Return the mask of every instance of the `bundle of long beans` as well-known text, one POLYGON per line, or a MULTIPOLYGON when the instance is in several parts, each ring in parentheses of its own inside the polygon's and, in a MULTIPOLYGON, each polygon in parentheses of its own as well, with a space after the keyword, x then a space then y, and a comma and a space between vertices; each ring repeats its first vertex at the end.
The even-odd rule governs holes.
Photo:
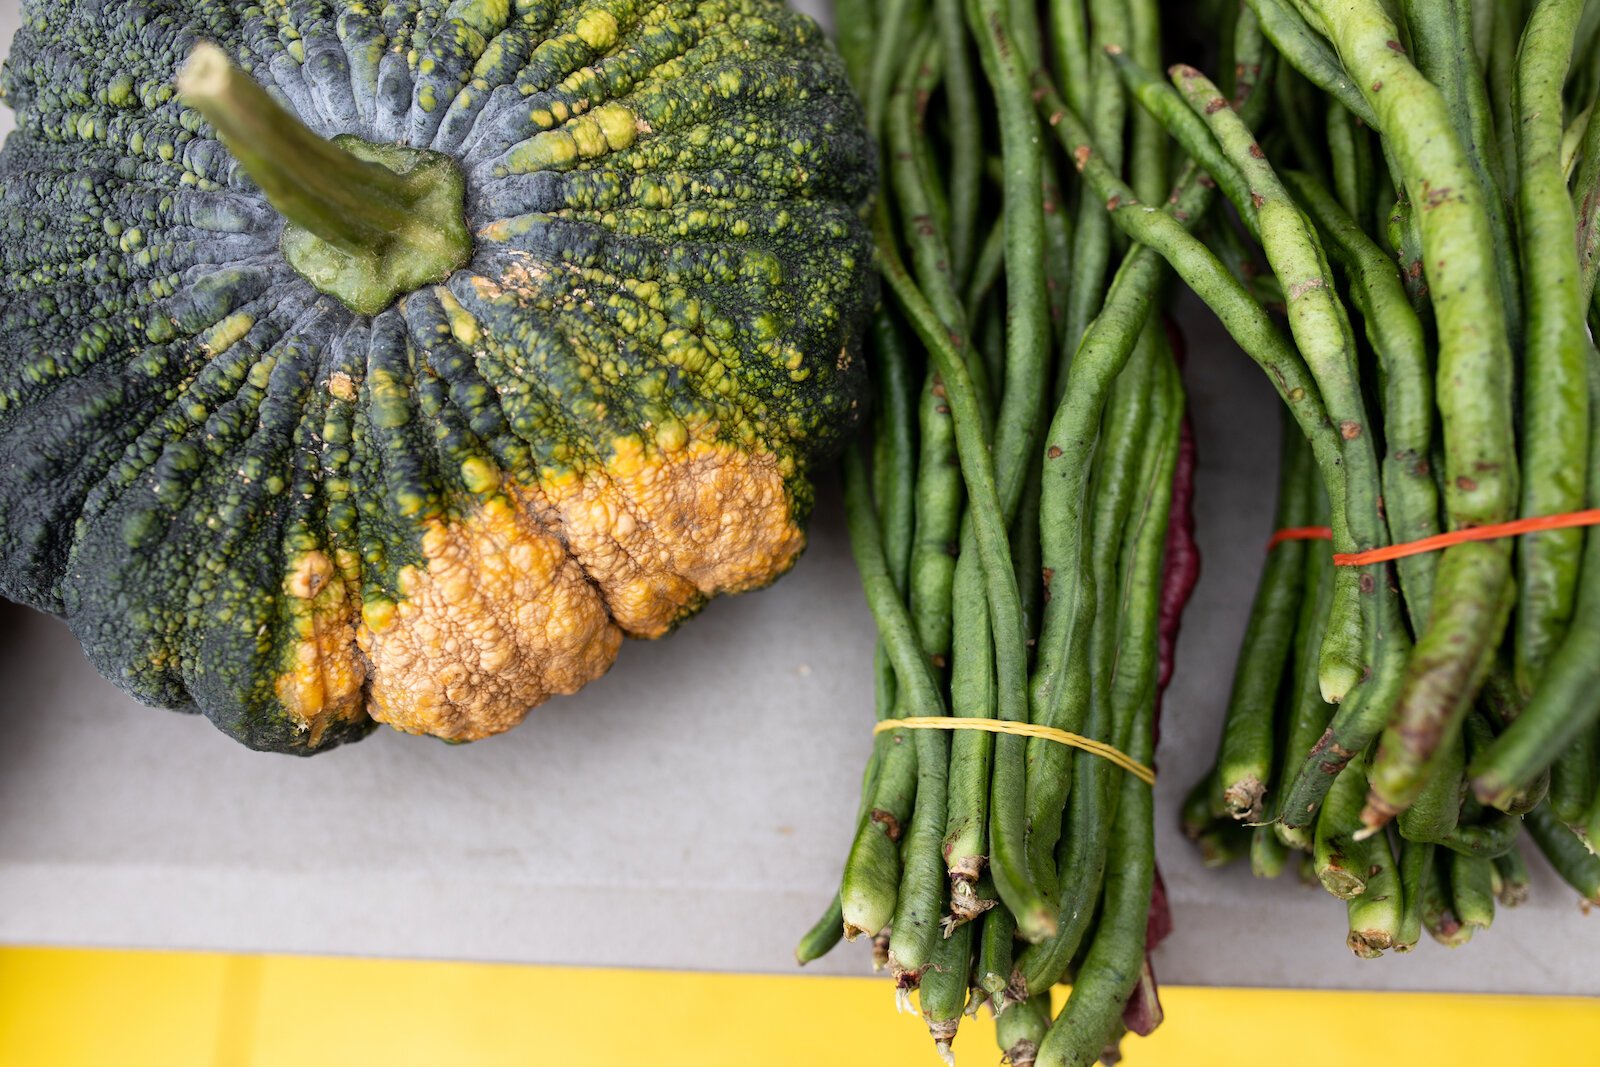
MULTIPOLYGON (((1169 82, 1126 56, 1117 61, 1127 86, 1219 183, 1235 214, 1212 224, 1208 246, 1174 251, 1198 260, 1191 283, 1226 320, 1248 306, 1253 324, 1233 335, 1263 366, 1295 369, 1294 381, 1273 372, 1288 409, 1275 523, 1281 531, 1328 525, 1336 553, 1349 555, 1524 518, 1571 515, 1600 506, 1600 363, 1592 338, 1600 206, 1600 5, 1579 0, 1247 0, 1279 59, 1271 107, 1260 124, 1248 123, 1195 68, 1173 67, 1169 82), (1257 328, 1267 307, 1286 319, 1290 337, 1257 328), (1209 296, 1195 278, 1221 279, 1209 296), (1258 251, 1271 272, 1251 271, 1258 251)), ((1183 825, 1213 863, 1248 853, 1256 873, 1275 876, 1299 849, 1304 870, 1348 906, 1350 949, 1366 957, 1413 948, 1425 926, 1438 941, 1459 945, 1528 887, 1518 842, 1524 831, 1587 903, 1600 895, 1600 622, 1600 526, 1469 540, 1389 561, 1332 560, 1324 542, 1275 538, 1266 558, 1237 669, 1216 764, 1185 803, 1183 825)))
MULTIPOLYGON (((1193 450, 1185 443, 1183 387, 1160 307, 1167 270, 1157 251, 1117 234, 1112 218, 1151 216, 1182 237, 1207 214, 1214 187, 1194 164, 1173 153, 1157 120, 1133 107, 1106 46, 1150 67, 1161 63, 1157 0, 841 0, 834 6, 840 44, 883 152, 876 225, 885 295, 867 345, 878 393, 866 447, 847 455, 843 470, 851 541, 879 632, 876 695, 879 720, 933 717, 1025 723, 1085 735, 1148 765, 1176 624, 1197 569, 1186 513, 1193 450), (1059 114, 1039 109, 1041 97, 1071 99, 1077 134, 1066 138, 1059 114)), ((1115 1050, 1124 1031, 1148 1032, 1161 1018, 1146 952, 1169 926, 1153 858, 1153 798, 1148 782, 1097 753, 1005 732, 895 728, 878 733, 838 897, 796 951, 803 963, 845 938, 873 937, 902 997, 915 990, 932 1038, 947 1057, 964 1011, 992 1008, 1003 1052, 1012 1064, 1088 1064, 1115 1050), (1054 1011, 1050 990, 1070 977, 1072 994, 1054 1011)), ((1248 18, 1230 44, 1239 60, 1230 93, 1253 114, 1265 41, 1248 18)))
MULTIPOLYGON (((1186 824, 1216 860, 1247 851, 1263 874, 1284 869, 1291 854, 1348 905, 1351 947, 1365 956, 1416 944, 1422 927, 1457 942, 1527 886, 1516 842, 1523 828, 1585 899, 1600 899, 1600 860, 1584 846, 1600 835, 1600 531, 1553 527, 1516 537, 1458 537, 1436 550, 1384 558, 1373 551, 1535 516, 1569 515, 1600 503, 1600 366, 1590 334, 1600 213, 1600 5, 1571 0, 1254 0, 1184 6, 1216 39, 1221 88, 1189 65, 1161 75, 1157 0, 843 0, 835 6, 841 44, 883 151, 876 224, 886 297, 868 348, 879 392, 869 440, 843 467, 851 537, 880 636, 876 691, 879 719, 988 719, 1072 731, 1149 762, 1170 626, 1193 574, 1193 549, 1167 526, 1180 471, 1183 390, 1159 311, 1167 267, 1209 306, 1286 402, 1279 527, 1326 526, 1332 543, 1274 539, 1239 666, 1217 764, 1185 805, 1186 824), (1232 211, 1207 212, 1218 188, 1232 211)), ((1100 755, 1041 737, 894 727, 879 732, 838 897, 797 951, 805 962, 843 937, 871 936, 902 993, 915 988, 935 1043, 947 1054, 964 1008, 990 1004, 1012 1063, 1089 1063, 1160 1020, 1146 950, 1167 924, 1153 868, 1150 789, 1100 755), (1049 991, 1066 978, 1073 991, 1055 1014, 1049 991)))

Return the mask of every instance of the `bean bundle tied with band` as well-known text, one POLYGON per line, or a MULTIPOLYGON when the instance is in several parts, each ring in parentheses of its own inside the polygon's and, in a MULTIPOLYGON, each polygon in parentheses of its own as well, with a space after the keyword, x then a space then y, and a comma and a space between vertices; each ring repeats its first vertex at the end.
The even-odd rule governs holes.
POLYGON ((947 1056, 963 1011, 990 1004, 1010 1063, 1089 1064, 1161 1018, 1147 952, 1169 925, 1154 866, 1148 769, 1177 620, 1198 566, 1186 519, 1191 466, 1180 374, 1160 309, 1170 271, 1208 305, 1285 401, 1277 523, 1236 674, 1218 760, 1184 805, 1184 825, 1216 863, 1247 851, 1259 873, 1281 872, 1292 854, 1348 907, 1351 949, 1366 957, 1416 944, 1422 927, 1455 944, 1528 887, 1517 844, 1523 829, 1586 899, 1600 899, 1600 768, 1600 479, 1600 368, 1589 326, 1600 242, 1600 4, 1573 0, 1221 0, 1183 7, 1220 84, 1188 64, 1163 69, 1157 0, 856 0, 835 5, 841 41, 882 151, 876 235, 886 294, 869 344, 878 391, 869 444, 848 456, 844 472, 851 537, 879 633, 876 740, 838 898, 797 951, 803 963, 844 937, 870 936, 947 1056), (1050 990, 1064 980, 1072 990, 1056 1012, 1050 990))
POLYGON ((1244 18, 1257 19, 1279 62, 1271 106, 1258 124, 1234 112, 1199 70, 1173 67, 1169 83, 1125 56, 1117 67, 1141 104, 1207 167, 1236 209, 1235 225, 1215 224, 1206 246, 1188 250, 1224 287, 1207 299, 1225 316, 1266 306, 1286 320, 1290 337, 1233 330, 1242 347, 1263 363, 1289 361, 1309 387, 1274 376, 1287 404, 1275 523, 1236 672, 1216 763, 1185 802, 1182 825, 1213 864, 1246 854, 1258 875, 1277 876, 1298 850, 1303 874, 1347 902, 1350 949, 1364 958, 1414 948, 1424 928, 1444 944, 1460 944, 1528 890, 1519 844, 1524 831, 1587 904, 1600 895, 1600 551, 1600 361, 1592 340, 1600 206, 1600 4, 1571 0, 1502 3, 1497 0, 1249 0, 1244 18))
MULTIPOLYGON (((876 741, 838 897, 796 952, 804 963, 846 938, 872 937, 903 996, 914 990, 936 1047, 947 1056, 964 1013, 990 1006, 1009 1063, 1088 1064, 1115 1050, 1124 1032, 1149 1033, 1161 1016, 1146 952, 1169 926, 1154 864, 1151 770, 1156 714, 1179 614, 1197 573, 1186 508, 1192 467, 1178 363, 1161 311, 1169 275, 1158 249, 1117 233, 1115 219, 1184 236, 1205 216, 1215 189, 1123 88, 1107 45, 1152 68, 1161 62, 1157 0, 1021 3, 1008 0, 859 0, 835 4, 839 38, 882 152, 876 228, 885 299, 868 340, 878 394, 868 442, 846 458, 844 477, 851 538, 879 634, 876 741), (1069 99, 1075 134, 1066 128, 1040 98, 1069 99), (1070 978, 1072 993, 1053 1007, 1050 990, 1070 978)), ((1254 87, 1266 44, 1251 19, 1230 43, 1240 74, 1229 89, 1247 115, 1261 113, 1254 87)))

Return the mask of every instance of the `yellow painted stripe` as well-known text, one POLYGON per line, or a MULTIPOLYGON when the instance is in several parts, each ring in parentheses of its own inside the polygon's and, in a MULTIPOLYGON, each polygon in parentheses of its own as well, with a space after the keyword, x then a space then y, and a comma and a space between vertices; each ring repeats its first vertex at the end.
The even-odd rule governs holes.
MULTIPOLYGON (((652 1064, 661 1067, 891 1067, 938 1064, 918 1019, 895 1015, 888 985, 882 980, 730 975, 196 953, 0 948, 0 1063, 10 1067, 515 1067, 564 1064, 652 1064)), ((1233 1067, 1239 1063, 1342 1067, 1355 1063, 1430 1065, 1569 1064, 1600 1047, 1600 1000, 1386 993, 1309 992, 1181 987, 1162 990, 1168 1020, 1150 1039, 1128 1039, 1124 1049, 1129 1067, 1233 1067)), ((995 1064, 992 1024, 985 1019, 964 1026, 954 1049, 964 1064, 995 1064)))

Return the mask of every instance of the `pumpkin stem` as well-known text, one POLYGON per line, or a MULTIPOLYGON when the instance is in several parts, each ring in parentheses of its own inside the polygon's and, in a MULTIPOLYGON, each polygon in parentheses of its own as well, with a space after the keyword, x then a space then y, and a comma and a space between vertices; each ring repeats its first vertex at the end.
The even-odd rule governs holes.
POLYGON ((346 134, 327 141, 309 129, 244 73, 213 43, 197 43, 177 79, 181 100, 202 114, 243 169, 286 221, 281 246, 291 266, 319 290, 335 296, 359 314, 374 315, 405 293, 446 278, 470 259, 472 239, 464 217, 464 178, 455 162, 443 154, 396 145, 376 144, 346 134))

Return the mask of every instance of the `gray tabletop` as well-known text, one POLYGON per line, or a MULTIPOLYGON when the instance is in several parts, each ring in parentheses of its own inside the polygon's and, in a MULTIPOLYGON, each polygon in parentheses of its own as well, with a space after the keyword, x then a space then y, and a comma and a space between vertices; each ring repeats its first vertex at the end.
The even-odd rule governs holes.
MULTIPOLYGON (((807 553, 792 574, 769 590, 717 602, 669 639, 627 646, 612 672, 577 696, 550 702, 513 733, 461 748, 388 732, 308 761, 245 751, 200 719, 142 707, 96 675, 60 622, 5 604, 0 614, 0 941, 394 956, 772 972, 792 970, 791 947, 834 889, 851 828, 861 767, 869 748, 872 627, 848 556, 835 489, 825 475, 807 553)), ((1412 956, 1359 962, 1343 947, 1344 907, 1316 889, 1253 881, 1244 869, 1207 873, 1174 828, 1178 800, 1210 759, 1270 517, 1278 416, 1270 388, 1203 309, 1185 303, 1190 392, 1199 435, 1198 515, 1205 574, 1187 617, 1159 755, 1158 850, 1178 925, 1156 961, 1165 982, 1600 994, 1600 917, 1583 918, 1575 895, 1536 860, 1533 900, 1454 953, 1426 941, 1412 956)), ((821 973, 864 973, 865 948, 853 944, 811 967, 821 973)), ((16 24, 16 0, 0 1, 0 41, 16 24)))

